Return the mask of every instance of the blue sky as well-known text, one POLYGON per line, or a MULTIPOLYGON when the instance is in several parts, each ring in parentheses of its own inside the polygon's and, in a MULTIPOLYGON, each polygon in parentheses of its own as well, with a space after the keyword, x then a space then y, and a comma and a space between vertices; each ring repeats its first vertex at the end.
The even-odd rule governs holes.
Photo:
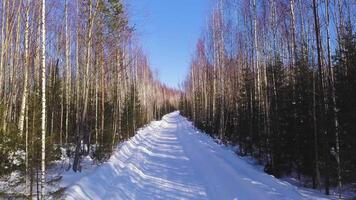
POLYGON ((200 35, 203 27, 205 27, 207 16, 211 2, 210 0, 129 0, 129 10, 131 17, 131 23, 135 25, 135 28, 145 52, 149 58, 152 70, 158 71, 160 81, 170 86, 177 88, 179 83, 183 82, 187 74, 191 57, 194 51, 196 42, 200 35))

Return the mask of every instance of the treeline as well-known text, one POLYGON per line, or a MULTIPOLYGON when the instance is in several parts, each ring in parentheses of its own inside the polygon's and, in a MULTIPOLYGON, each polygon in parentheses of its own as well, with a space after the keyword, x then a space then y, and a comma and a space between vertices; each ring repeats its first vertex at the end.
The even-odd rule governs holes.
POLYGON ((191 62, 190 73, 185 83, 186 94, 181 96, 180 109, 195 122, 198 127, 212 134, 224 142, 231 142, 239 145, 241 154, 254 156, 265 165, 265 171, 278 177, 295 172, 299 179, 304 176, 313 178, 309 185, 315 188, 325 188, 325 192, 329 195, 331 186, 341 188, 342 184, 356 181, 356 122, 356 66, 355 1, 327 0, 287 0, 249 0, 243 1, 219 0, 212 11, 208 25, 197 43, 196 51, 191 62))
POLYGON ((150 69, 148 60, 137 42, 133 27, 129 26, 127 13, 122 0, 100 0, 70 1, 44 0, 40 1, 22 0, 1 0, 0 11, 0 114, 0 177, 16 170, 20 170, 26 183, 26 193, 31 197, 35 194, 44 198, 46 167, 54 160, 66 157, 75 161, 69 166, 75 171, 80 170, 80 159, 88 155, 99 161, 108 157, 117 143, 133 136, 135 130, 151 120, 159 118, 164 114, 172 110, 175 103, 177 92, 159 83, 150 69), (33 191, 34 187, 37 182, 37 191, 33 191))

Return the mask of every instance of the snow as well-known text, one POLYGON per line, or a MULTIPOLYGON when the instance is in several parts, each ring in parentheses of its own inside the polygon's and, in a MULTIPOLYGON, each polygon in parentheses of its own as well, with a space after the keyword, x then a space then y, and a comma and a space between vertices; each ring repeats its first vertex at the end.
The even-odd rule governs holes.
MULTIPOLYGON (((81 162, 82 173, 75 173, 70 169, 73 159, 66 156, 65 149, 61 148, 62 155, 60 160, 53 161, 50 165, 46 171, 46 178, 45 193, 46 199, 58 199, 57 193, 60 195, 61 190, 71 186, 85 176, 92 173, 98 166, 89 156, 83 158, 81 162)), ((26 185, 26 178, 24 172, 18 171, 20 170, 16 170, 7 175, 0 178, 0 200, 5 199, 26 199, 24 196, 29 195, 29 189, 26 185)), ((16 159, 23 159, 23 151, 18 151, 13 154, 15 159, 10 160, 16 162, 16 159)), ((35 182, 32 186, 33 194, 33 198, 35 198, 37 194, 37 186, 35 182)))
POLYGON ((9 158, 8 158, 11 163, 16 166, 20 166, 23 162, 25 159, 25 151, 21 150, 16 150, 18 151, 12 152, 10 153, 9 158))
POLYGON ((238 157, 234 152, 215 143, 213 139, 197 130, 190 122, 177 111, 164 116, 161 121, 155 121, 139 131, 134 137, 119 146, 108 161, 77 180, 71 176, 63 176, 63 181, 68 187, 65 193, 65 199, 176 199, 232 199, 236 200, 253 199, 326 199, 330 198, 311 190, 303 190, 284 181, 279 180, 267 174, 238 157))
POLYGON ((89 175, 95 171, 99 166, 95 164, 91 157, 89 156, 87 156, 82 159, 80 164, 81 166, 81 172, 79 173, 74 172, 72 169, 68 170, 61 174, 62 179, 60 183, 59 182, 59 187, 62 188, 70 187, 71 186, 84 177, 89 175))

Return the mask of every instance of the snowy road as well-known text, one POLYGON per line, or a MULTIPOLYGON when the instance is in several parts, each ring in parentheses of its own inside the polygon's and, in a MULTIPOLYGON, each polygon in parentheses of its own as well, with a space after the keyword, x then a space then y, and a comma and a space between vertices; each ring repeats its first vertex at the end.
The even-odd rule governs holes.
POLYGON ((218 200, 235 199, 241 200, 248 199, 315 199, 310 196, 306 197, 298 188, 277 179, 258 170, 238 157, 232 152, 220 146, 207 136, 199 132, 183 117, 177 111, 163 117, 162 121, 155 121, 137 133, 135 137, 124 143, 116 150, 108 162, 104 164, 89 175, 82 178, 66 190, 66 199, 163 199, 187 199, 191 200, 198 199, 214 199, 218 200))

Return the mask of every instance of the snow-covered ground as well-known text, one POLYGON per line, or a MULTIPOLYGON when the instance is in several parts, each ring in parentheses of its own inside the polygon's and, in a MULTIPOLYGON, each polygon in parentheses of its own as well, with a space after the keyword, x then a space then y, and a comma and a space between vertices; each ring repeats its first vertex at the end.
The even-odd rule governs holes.
POLYGON ((72 174, 64 174, 61 185, 68 188, 65 191, 65 199, 149 199, 215 199, 219 200, 226 199, 234 199, 238 200, 251 199, 327 199, 331 198, 312 190, 299 188, 265 173, 237 156, 234 152, 214 142, 212 138, 196 130, 191 123, 177 112, 173 112, 163 117, 162 121, 155 121, 139 131, 134 137, 120 145, 107 162, 91 171, 84 176, 72 174))

